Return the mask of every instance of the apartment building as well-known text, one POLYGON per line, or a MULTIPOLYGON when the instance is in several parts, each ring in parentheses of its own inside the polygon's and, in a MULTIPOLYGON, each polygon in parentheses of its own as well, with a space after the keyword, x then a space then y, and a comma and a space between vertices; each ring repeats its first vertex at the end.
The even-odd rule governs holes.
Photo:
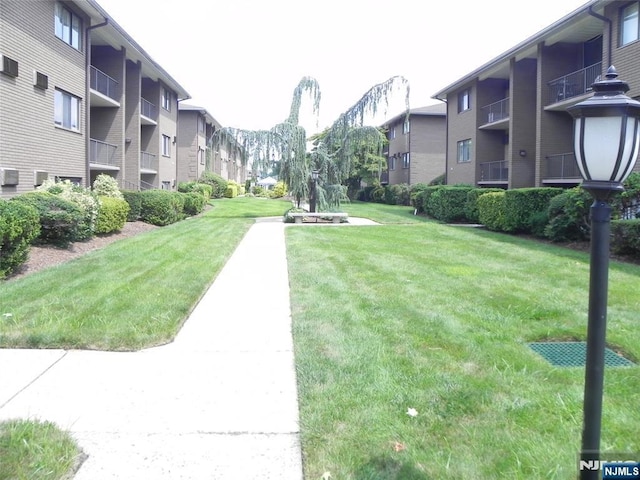
POLYGON ((203 107, 180 103, 178 109, 178 153, 179 161, 177 177, 179 182, 193 181, 199 179, 204 171, 215 171, 213 165, 213 157, 211 149, 211 140, 214 133, 223 126, 203 107))
POLYGON ((381 181, 384 184, 406 184, 427 183, 444 174, 445 170, 446 105, 441 103, 409 110, 408 117, 404 111, 381 126, 387 131, 388 147, 386 154, 387 164, 387 170, 383 173, 381 181))
POLYGON ((596 79, 603 77, 610 65, 615 65, 621 79, 630 85, 629 97, 640 99, 640 1, 591 0, 561 19, 438 92, 432 97, 447 102, 446 180, 448 184, 463 183, 489 187, 514 188, 541 186, 574 186, 582 182, 573 151, 573 120, 566 109, 592 95, 591 86, 596 79))
POLYGON ((156 188, 174 189, 178 178, 178 104, 189 97, 188 93, 159 65, 93 0, 39 1, 1 0, 0 10, 0 197, 9 197, 32 190, 47 178, 66 179, 88 187, 99 173, 107 173, 115 178, 121 188, 133 189, 156 188))

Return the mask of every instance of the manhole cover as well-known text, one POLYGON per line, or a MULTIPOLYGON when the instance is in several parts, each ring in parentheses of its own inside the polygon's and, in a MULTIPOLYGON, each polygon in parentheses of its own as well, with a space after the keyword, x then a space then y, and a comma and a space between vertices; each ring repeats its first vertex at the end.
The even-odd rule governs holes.
MULTIPOLYGON (((553 365, 567 367, 574 367, 585 366, 586 360, 586 342, 534 342, 529 344, 530 348, 540 355, 553 365)), ((613 367, 620 366, 633 366, 634 363, 618 354, 607 347, 605 350, 605 366, 613 367)))

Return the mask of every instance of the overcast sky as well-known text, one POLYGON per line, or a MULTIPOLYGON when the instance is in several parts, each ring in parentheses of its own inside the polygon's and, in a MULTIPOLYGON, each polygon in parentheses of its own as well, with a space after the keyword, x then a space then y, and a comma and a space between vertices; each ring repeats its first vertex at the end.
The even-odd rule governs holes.
MULTIPOLYGON (((205 108, 224 126, 253 130, 268 129, 288 118, 294 88, 304 76, 311 76, 319 82, 321 93, 319 128, 328 126, 375 85, 397 75, 405 77, 410 83, 412 108, 438 103, 432 96, 438 91, 584 4, 587 0, 475 0, 428 2, 417 0, 191 0, 96 0, 127 33, 193 97, 185 102, 205 108)), ((301 122, 309 135, 317 130, 310 118, 310 100, 305 100, 303 106, 301 122)), ((401 99, 398 94, 389 117, 402 112, 401 99)))

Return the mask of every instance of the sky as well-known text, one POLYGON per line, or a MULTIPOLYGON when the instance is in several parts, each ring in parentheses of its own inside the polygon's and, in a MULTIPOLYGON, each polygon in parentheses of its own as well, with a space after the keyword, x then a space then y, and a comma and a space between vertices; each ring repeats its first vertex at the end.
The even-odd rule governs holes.
MULTIPOLYGON (((310 96, 303 97, 300 122, 309 135, 329 126, 374 86, 396 76, 403 76, 410 84, 410 108, 436 104, 435 93, 583 5, 588 0, 465 0, 457 2, 406 0, 189 0, 96 0, 116 22, 168 73, 191 95, 184 103, 204 107, 222 126, 251 130, 269 129, 288 117, 295 88, 303 77, 314 77, 319 84, 321 95, 319 116, 312 116, 310 96)), ((404 111, 404 92, 395 91, 386 116, 374 119, 377 125, 404 111)))

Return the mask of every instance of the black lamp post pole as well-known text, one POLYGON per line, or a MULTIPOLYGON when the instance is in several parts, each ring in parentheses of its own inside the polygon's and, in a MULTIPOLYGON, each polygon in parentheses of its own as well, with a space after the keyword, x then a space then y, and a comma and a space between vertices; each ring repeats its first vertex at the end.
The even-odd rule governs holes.
POLYGON ((311 213, 315 213, 316 212, 317 192, 317 186, 318 172, 314 170, 312 173, 312 186, 309 204, 309 209, 311 213))
MULTIPOLYGON (((609 192, 599 195, 591 191, 595 199, 591 207, 591 235, 590 280, 586 356, 583 419, 583 430, 581 460, 600 460, 600 443, 605 360, 607 306, 611 208, 606 201, 609 192)), ((582 469, 580 480, 593 480, 600 479, 600 470, 582 469)))

